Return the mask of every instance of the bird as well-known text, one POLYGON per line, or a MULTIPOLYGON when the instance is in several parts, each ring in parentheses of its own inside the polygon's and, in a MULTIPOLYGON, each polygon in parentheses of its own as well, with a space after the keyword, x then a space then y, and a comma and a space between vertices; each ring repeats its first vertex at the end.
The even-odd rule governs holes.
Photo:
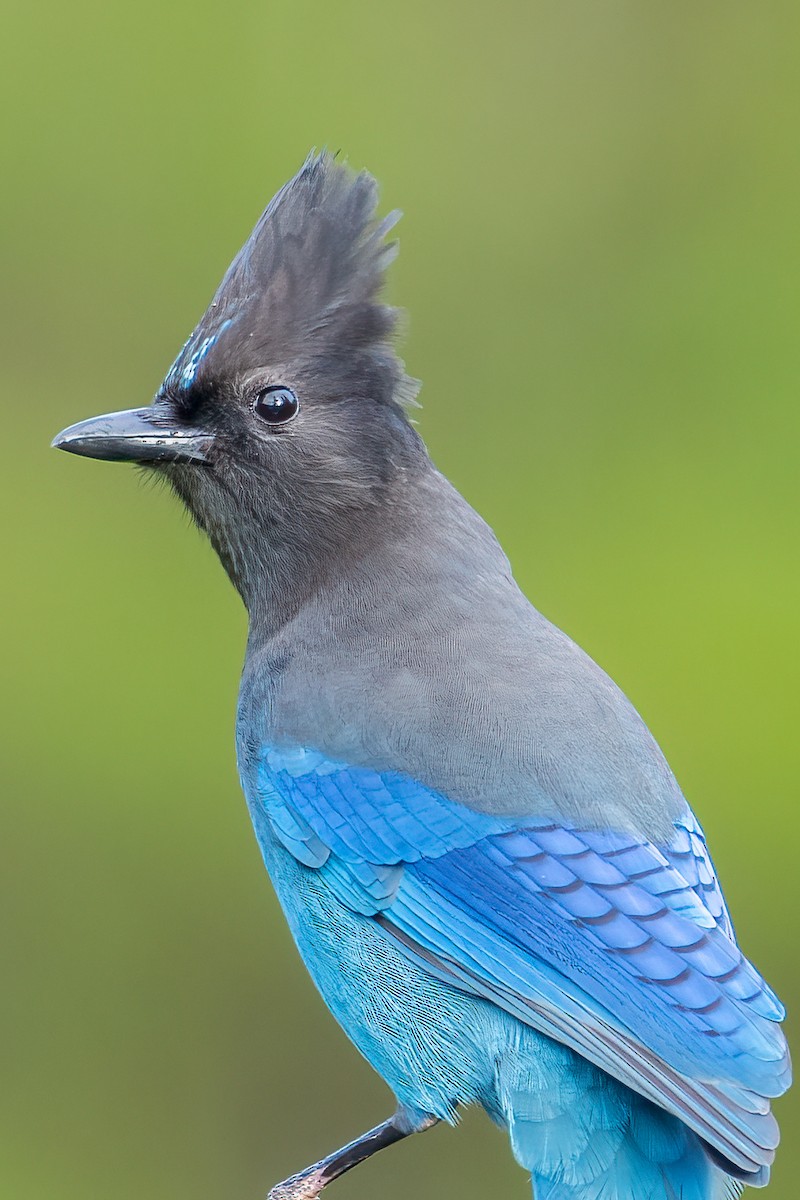
POLYGON ((513 1155, 530 1174, 535 1200, 720 1200, 767 1183, 779 1136, 769 1102, 788 1088, 791 1071, 778 998, 740 949, 702 829, 644 720, 607 674, 525 598, 491 529, 433 464, 413 418, 416 388, 397 353, 399 313, 383 297, 398 212, 381 219, 376 180, 327 152, 312 153, 267 206, 149 406, 81 421, 57 435, 55 447, 91 458, 131 462, 167 481, 211 543, 247 609, 248 631, 236 719, 237 765, 260 851, 302 959, 329 1010, 396 1097, 396 1112, 361 1137, 273 1187, 270 1200, 315 1200, 326 1185, 383 1148, 477 1106, 508 1133, 513 1155))

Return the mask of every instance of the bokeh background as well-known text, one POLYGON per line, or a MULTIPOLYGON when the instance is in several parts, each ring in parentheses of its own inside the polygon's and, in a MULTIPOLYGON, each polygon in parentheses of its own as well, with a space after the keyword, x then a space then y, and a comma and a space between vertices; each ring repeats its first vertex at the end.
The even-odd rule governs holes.
MULTIPOLYGON (((406 363, 424 381, 420 425, 435 458, 497 530, 529 595, 618 679, 652 726, 708 832, 745 949, 798 1010, 798 421, 800 8, 789 2, 444 2, 140 0, 135 4, 6 0, 0 66, 2 110, 2 585, 3 1041, 0 1192, 11 1200, 245 1200, 389 1114, 391 1097, 331 1020, 299 964, 261 865, 234 772, 233 721, 245 615, 211 552, 166 493, 144 486, 134 470, 55 454, 47 445, 57 429, 91 413, 146 403, 264 204, 315 144, 338 148, 381 178, 384 206, 405 208, 390 295, 411 311, 406 363)), ((336 1188, 351 1199, 530 1194, 501 1135, 471 1113, 460 1133, 440 1129, 364 1166, 336 1188)), ((778 1104, 785 1134, 770 1195, 797 1196, 799 1096, 778 1104)))

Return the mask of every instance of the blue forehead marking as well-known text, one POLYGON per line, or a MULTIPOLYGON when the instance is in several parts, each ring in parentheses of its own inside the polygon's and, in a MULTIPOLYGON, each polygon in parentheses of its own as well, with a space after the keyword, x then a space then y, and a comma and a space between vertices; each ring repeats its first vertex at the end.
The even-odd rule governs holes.
POLYGON ((196 376, 199 366, 219 337, 233 322, 233 318, 229 318, 222 322, 216 332, 203 338, 186 360, 186 351, 194 341, 194 334, 185 343, 168 372, 166 378, 166 383, 185 389, 191 386, 196 376))

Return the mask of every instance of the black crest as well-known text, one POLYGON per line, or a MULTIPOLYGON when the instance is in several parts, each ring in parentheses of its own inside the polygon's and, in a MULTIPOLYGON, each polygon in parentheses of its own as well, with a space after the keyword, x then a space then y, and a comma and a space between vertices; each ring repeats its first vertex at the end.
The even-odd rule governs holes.
POLYGON ((392 344, 399 313, 379 300, 385 269, 395 256, 397 244, 384 239, 401 214, 394 212, 380 222, 376 217, 377 184, 367 172, 356 173, 326 153, 309 157, 299 172, 273 198, 226 273, 208 309, 167 375, 163 390, 178 399, 199 384, 264 368, 287 371, 301 382, 312 381, 319 399, 361 397, 388 402, 409 402, 415 387, 405 376, 392 344))

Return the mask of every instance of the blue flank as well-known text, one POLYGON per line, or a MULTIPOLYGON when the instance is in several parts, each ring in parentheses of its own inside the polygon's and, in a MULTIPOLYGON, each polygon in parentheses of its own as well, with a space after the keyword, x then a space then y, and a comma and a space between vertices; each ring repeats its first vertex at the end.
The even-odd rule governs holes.
POLYGON ((703 1152, 698 1134, 755 1184, 765 1183, 777 1132, 764 1099, 778 1090, 784 1047, 776 1026, 783 1008, 738 949, 701 830, 687 807, 669 846, 660 848, 633 834, 581 829, 548 819, 509 820, 470 810, 397 773, 347 767, 310 750, 265 748, 245 789, 262 853, 304 960, 329 1007, 352 1040, 408 1108, 452 1121, 460 1104, 477 1103, 508 1130, 517 1160, 532 1173, 537 1200, 701 1200, 732 1195, 735 1187, 703 1152))

